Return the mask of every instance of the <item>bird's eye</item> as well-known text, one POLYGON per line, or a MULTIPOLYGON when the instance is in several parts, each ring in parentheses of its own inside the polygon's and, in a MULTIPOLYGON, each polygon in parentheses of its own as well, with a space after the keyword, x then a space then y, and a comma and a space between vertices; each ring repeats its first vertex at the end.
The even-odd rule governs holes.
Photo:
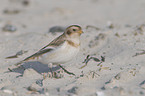
POLYGON ((67 31, 67 34, 70 35, 72 33, 69 31, 67 31))
POLYGON ((73 29, 73 31, 76 31, 76 29, 73 29))

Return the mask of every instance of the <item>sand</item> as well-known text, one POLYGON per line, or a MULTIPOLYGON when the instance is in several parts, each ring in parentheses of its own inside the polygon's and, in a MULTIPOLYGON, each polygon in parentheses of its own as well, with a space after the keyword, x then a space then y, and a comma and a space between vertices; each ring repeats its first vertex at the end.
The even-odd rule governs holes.
POLYGON ((60 0, 62 1, 54 0, 1 0, 0 7, 0 96, 144 96, 145 94, 145 48, 144 49, 145 43, 145 1, 143 0, 72 0, 60 0), (34 53, 60 35, 64 29, 68 26, 74 24, 80 25, 83 29, 84 33, 81 37, 81 49, 77 56, 73 60, 62 65, 68 70, 77 75, 75 76, 69 75, 61 70, 58 66, 53 66, 53 71, 59 72, 56 77, 51 77, 49 73, 47 77, 45 74, 49 72, 50 73, 49 65, 43 64, 39 62, 31 62, 23 63, 23 67, 17 68, 14 64, 20 61, 34 53), (86 64, 82 62, 88 57, 93 59, 90 59, 85 67, 81 69, 81 67, 86 64), (6 59, 6 57, 16 55, 17 58, 10 59, 6 59), (53 28, 55 30, 49 30, 53 28), (8 70, 9 67, 12 70, 8 70), (99 59, 101 61, 96 61, 99 59), (49 32, 54 31, 56 32, 49 32))

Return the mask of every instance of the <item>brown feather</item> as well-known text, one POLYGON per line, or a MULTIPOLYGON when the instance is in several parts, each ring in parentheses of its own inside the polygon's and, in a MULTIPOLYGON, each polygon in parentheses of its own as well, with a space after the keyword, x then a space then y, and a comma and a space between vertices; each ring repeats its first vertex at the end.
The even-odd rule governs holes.
POLYGON ((48 47, 49 46, 55 46, 56 47, 64 43, 66 39, 64 32, 63 34, 58 37, 51 42, 47 45, 41 49, 39 50, 42 50, 48 47))
POLYGON ((72 46, 77 48, 77 47, 81 45, 79 44, 77 44, 69 40, 67 40, 67 43, 71 45, 72 46))

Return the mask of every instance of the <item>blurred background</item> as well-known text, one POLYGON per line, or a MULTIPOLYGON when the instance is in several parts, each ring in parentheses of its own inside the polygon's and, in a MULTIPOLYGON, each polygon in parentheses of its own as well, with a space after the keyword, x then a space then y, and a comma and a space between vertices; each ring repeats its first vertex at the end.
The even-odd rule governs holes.
POLYGON ((3 29, 3 27, 7 24, 11 24, 16 27, 11 30, 15 31, 17 28, 17 31, 24 32, 24 27, 25 29, 26 27, 25 32, 37 31, 38 32, 44 32, 49 31, 48 29, 54 26, 67 26, 73 24, 78 24, 84 27, 88 25, 92 25, 98 27, 102 27, 106 26, 111 23, 121 27, 122 26, 130 26, 144 23, 145 19, 145 0, 60 0, 9 0, 0 0, 0 28, 3 29))

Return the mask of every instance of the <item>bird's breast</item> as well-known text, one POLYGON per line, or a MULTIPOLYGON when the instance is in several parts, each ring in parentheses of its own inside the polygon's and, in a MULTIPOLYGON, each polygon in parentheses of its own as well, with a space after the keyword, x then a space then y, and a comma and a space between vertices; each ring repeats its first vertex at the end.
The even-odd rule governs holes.
POLYGON ((63 44, 59 47, 50 52, 45 54, 41 57, 41 61, 39 61, 45 64, 51 63, 55 63, 59 64, 67 62, 75 57, 79 51, 80 47, 80 46, 75 47, 68 43, 69 42, 64 42, 64 44, 63 44))

